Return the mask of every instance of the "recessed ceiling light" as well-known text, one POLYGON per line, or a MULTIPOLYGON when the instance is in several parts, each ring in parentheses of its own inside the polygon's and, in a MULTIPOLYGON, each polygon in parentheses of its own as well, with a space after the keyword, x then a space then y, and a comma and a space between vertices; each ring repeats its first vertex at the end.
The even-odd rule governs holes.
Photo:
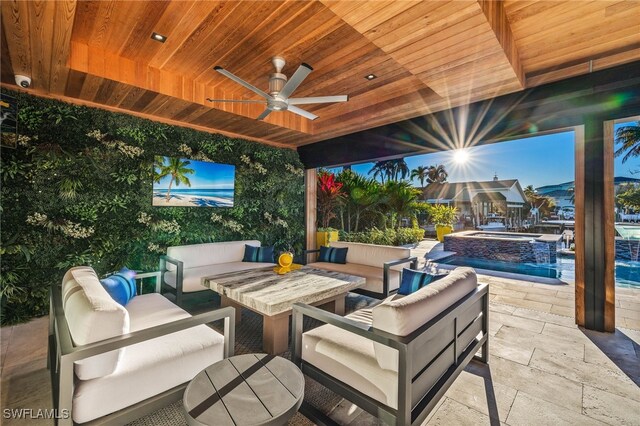
POLYGON ((377 78, 377 76, 373 74, 368 74, 370 75, 365 76, 365 79, 369 80, 373 80, 373 79, 377 78))
POLYGON ((151 38, 156 41, 163 43, 166 41, 167 37, 158 33, 154 32, 153 31, 151 38))

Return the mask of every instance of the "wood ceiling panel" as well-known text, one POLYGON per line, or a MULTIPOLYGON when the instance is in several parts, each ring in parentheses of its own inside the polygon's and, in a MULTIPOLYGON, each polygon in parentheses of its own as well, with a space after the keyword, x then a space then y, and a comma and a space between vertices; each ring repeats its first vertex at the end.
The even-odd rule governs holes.
POLYGON ((133 114, 166 122, 277 144, 296 146, 516 91, 522 88, 589 72, 589 60, 594 71, 640 58, 640 1, 537 1, 533 0, 371 1, 159 1, 41 1, 2 1, 2 85, 13 84, 13 72, 32 76, 32 92, 133 114), (206 97, 226 99, 256 99, 256 95, 212 70, 218 64, 262 89, 268 88, 268 75, 273 72, 270 57, 282 54, 288 62, 283 72, 289 77, 303 61, 315 68, 293 96, 297 97, 349 94, 348 103, 311 105, 304 107, 320 116, 314 123, 289 112, 271 113, 264 122, 253 119, 264 110, 260 104, 207 103, 206 97), (169 37, 164 44, 150 39, 153 30, 169 37), (371 81, 363 77, 371 72, 379 77, 371 81))
POLYGON ((626 1, 616 2, 606 1, 584 2, 564 2, 542 1, 528 2, 524 6, 520 1, 506 0, 505 7, 516 40, 525 72, 535 74, 543 70, 555 68, 574 67, 577 61, 587 62, 591 59, 598 59, 603 55, 609 56, 609 52, 616 53, 626 48, 633 49, 640 41, 640 1, 626 1))

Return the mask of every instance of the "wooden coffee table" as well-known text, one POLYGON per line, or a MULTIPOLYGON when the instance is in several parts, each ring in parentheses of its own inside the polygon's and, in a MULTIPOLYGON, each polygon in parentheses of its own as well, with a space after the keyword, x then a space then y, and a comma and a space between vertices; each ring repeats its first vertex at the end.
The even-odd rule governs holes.
POLYGON ((241 307, 244 307, 263 316, 263 350, 270 354, 278 354, 288 350, 289 324, 293 303, 299 302, 320 307, 344 316, 345 298, 348 292, 365 284, 366 278, 341 273, 305 267, 280 276, 270 268, 250 270, 203 278, 201 284, 220 294, 222 306, 231 306, 236 308, 236 323, 241 321, 241 307))
POLYGON ((247 354, 232 357, 222 360, 208 367, 196 375, 188 385, 184 393, 183 402, 188 424, 194 426, 212 425, 216 426, 255 425, 283 425, 297 412, 304 398, 304 378, 302 372, 291 362, 281 357, 263 354, 247 354))

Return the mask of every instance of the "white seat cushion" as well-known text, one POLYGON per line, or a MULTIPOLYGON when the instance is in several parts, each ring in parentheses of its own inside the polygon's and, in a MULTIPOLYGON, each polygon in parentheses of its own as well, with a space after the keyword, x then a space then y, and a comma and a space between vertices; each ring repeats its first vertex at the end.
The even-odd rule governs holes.
MULTIPOLYGON (((146 399, 189 381, 200 371, 223 358, 224 336, 205 325, 192 328, 127 347, 116 369, 112 374, 95 379, 77 381, 74 394, 72 415, 75 422, 82 423, 107 415, 146 399)), ((131 318, 132 332, 189 317, 188 313, 179 308, 159 294, 136 296, 127 306, 131 318)))
MULTIPOLYGON (((204 277, 219 275, 226 273, 248 270, 267 267, 273 267, 276 265, 272 263, 248 262, 237 261, 228 263, 215 264, 194 268, 184 269, 183 274, 183 292, 194 292, 208 289, 201 285, 202 279, 204 277)), ((166 271, 164 277, 164 281, 169 285, 175 288, 176 284, 176 275, 175 271, 166 271)))
MULTIPOLYGON (((380 367, 376 358, 373 342, 365 338, 331 325, 324 325, 302 334, 302 358, 324 372, 338 379, 365 394, 393 408, 397 408, 397 373, 380 367)), ((371 309, 360 309, 346 317, 368 325, 372 324, 372 316, 371 309)))
MULTIPOLYGON (((330 243, 331 247, 344 248, 348 248, 346 259, 346 263, 352 263, 380 268, 383 268, 383 264, 386 262, 410 257, 411 253, 409 248, 390 246, 386 246, 361 243, 336 241, 330 243)), ((401 270, 402 266, 396 266, 391 269, 401 270)), ((403 267, 410 267, 406 263, 403 267)))
MULTIPOLYGON (((198 244, 168 247, 167 250, 167 255, 183 262, 185 269, 207 266, 213 264, 220 264, 234 262, 241 262, 244 256, 245 245, 260 247, 260 241, 254 240, 247 240, 245 241, 238 241, 222 242, 198 244)), ((167 269, 172 270, 176 269, 173 264, 167 263, 167 269)))
MULTIPOLYGON (((372 309, 373 327, 398 336, 407 336, 477 288, 477 278, 474 269, 466 267, 459 267, 452 271, 445 277, 427 285, 415 292, 406 296, 396 295, 388 298, 372 309)), ((398 351, 381 344, 374 344, 379 365, 386 369, 397 371, 398 367, 398 351)))
MULTIPOLYGON (((63 276, 62 294, 64 314, 75 346, 85 345, 121 335, 129 332, 129 319, 128 314, 124 307, 113 300, 102 286, 94 270, 87 266, 73 267, 63 276)), ((74 371, 80 379, 87 380, 111 374, 115 370, 124 350, 121 349, 74 362, 74 371)))
MULTIPOLYGON (((367 278, 364 286, 358 288, 366 290, 378 293, 382 293, 383 289, 383 268, 353 263, 342 264, 327 262, 317 262, 306 265, 315 268, 344 273, 367 278)), ((399 288, 400 280, 400 272, 392 269, 389 272, 389 291, 395 290, 399 288)))

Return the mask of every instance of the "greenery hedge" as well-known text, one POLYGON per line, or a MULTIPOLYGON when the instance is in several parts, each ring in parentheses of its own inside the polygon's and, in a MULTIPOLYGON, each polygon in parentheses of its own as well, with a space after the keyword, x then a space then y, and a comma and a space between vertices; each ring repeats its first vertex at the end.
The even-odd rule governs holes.
POLYGON ((340 231, 339 236, 341 241, 357 242, 381 245, 387 245, 396 246, 421 242, 424 237, 425 230, 420 228, 410 228, 408 227, 395 229, 389 228, 382 230, 375 227, 371 229, 363 232, 346 232, 340 231))
POLYGON ((159 123, 130 116, 2 90, 18 100, 19 145, 17 149, 2 149, 1 230, 1 268, 2 324, 17 323, 48 312, 48 286, 60 283, 64 271, 73 266, 92 265, 100 275, 126 266, 140 270, 157 270, 158 256, 171 245, 258 238, 265 244, 275 244, 278 250, 289 248, 301 252, 304 234, 304 201, 303 168, 296 151, 275 148, 249 141, 159 123), (153 155, 174 156, 236 165, 235 208, 177 207, 151 207, 153 155))

